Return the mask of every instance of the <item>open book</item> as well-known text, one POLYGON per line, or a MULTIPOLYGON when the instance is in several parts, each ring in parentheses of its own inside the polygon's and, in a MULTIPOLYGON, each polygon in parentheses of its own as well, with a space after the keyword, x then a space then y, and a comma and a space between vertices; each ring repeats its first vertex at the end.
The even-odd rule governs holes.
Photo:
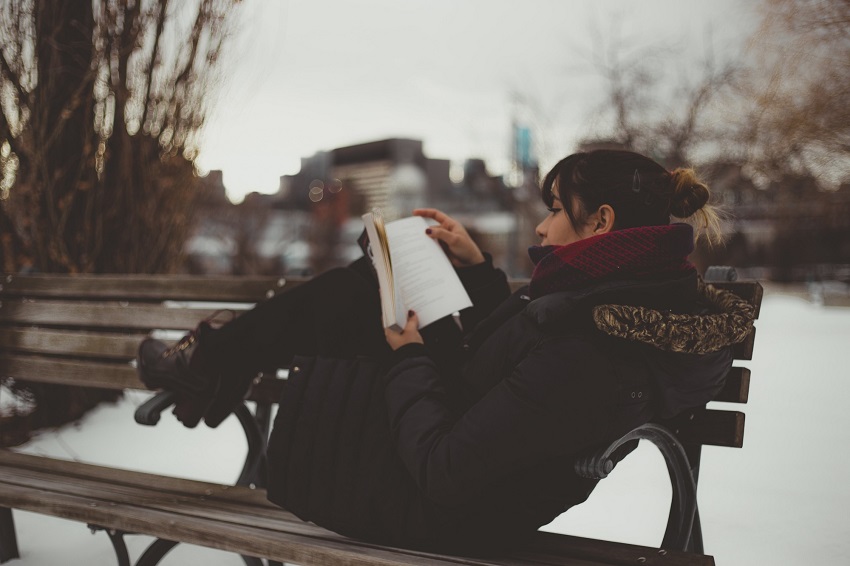
POLYGON ((472 305, 471 300, 449 260, 438 243, 424 233, 429 224, 422 217, 409 217, 386 223, 377 209, 362 216, 369 240, 369 253, 376 271, 379 283, 384 327, 401 330, 406 323, 408 310, 413 310, 418 314, 420 328, 472 305))

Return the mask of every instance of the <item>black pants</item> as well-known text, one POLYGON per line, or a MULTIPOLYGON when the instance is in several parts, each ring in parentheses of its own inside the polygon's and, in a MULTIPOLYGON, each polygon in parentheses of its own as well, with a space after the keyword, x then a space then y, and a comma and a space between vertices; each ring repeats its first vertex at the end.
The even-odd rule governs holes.
POLYGON ((381 359, 391 351, 385 339, 381 319, 381 310, 377 281, 365 256, 347 267, 330 270, 301 285, 261 303, 220 328, 205 334, 200 342, 198 351, 206 366, 222 371, 226 375, 254 375, 259 372, 288 367, 294 355, 321 356, 340 358, 366 356, 381 359))

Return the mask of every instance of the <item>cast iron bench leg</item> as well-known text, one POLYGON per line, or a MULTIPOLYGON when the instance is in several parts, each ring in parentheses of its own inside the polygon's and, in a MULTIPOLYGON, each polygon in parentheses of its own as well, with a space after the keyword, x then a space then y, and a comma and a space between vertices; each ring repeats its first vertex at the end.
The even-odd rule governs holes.
POLYGON ((115 552, 118 563, 119 566, 131 566, 129 555, 124 539, 125 532, 113 529, 109 529, 93 524, 88 525, 93 535, 97 530, 103 530, 109 538, 115 552))
POLYGON ((0 563, 6 562, 13 559, 20 557, 17 543, 12 510, 9 508, 0 508, 0 563))
POLYGON ((136 566, 154 566, 173 548, 179 543, 177 542, 164 539, 158 539, 149 545, 137 561, 136 566))

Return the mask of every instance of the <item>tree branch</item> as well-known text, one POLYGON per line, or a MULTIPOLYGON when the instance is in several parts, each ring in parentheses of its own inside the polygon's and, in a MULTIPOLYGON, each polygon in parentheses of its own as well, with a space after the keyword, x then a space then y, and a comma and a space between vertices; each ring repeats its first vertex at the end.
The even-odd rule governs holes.
POLYGON ((164 29, 168 4, 168 0, 162 0, 155 30, 154 43, 147 73, 146 80, 146 89, 144 99, 142 100, 143 112, 140 122, 140 127, 143 127, 147 120, 150 107, 150 98, 152 89, 154 72, 157 65, 157 60, 159 53, 160 40, 164 29))
POLYGON ((29 95, 22 85, 19 77, 9 64, 0 48, 0 69, 2 76, 12 84, 18 97, 18 105, 29 111, 29 95))

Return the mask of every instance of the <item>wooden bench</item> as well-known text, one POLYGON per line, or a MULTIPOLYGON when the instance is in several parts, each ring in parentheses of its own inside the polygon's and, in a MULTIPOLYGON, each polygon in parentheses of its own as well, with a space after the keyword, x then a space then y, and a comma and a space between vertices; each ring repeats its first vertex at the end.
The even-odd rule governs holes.
MULTIPOLYGON (((667 548, 661 549, 540 532, 526 550, 504 558, 489 560, 445 556, 379 546, 349 539, 304 522, 266 501, 262 487, 265 443, 272 406, 279 397, 283 380, 271 375, 259 375, 250 396, 256 408, 253 413, 243 406, 236 413, 248 436, 249 450, 237 487, 167 477, 0 450, 0 563, 18 556, 12 509, 20 509, 80 521, 109 534, 120 564, 131 564, 122 536, 135 533, 161 537, 137 561, 138 566, 152 566, 179 541, 236 552, 250 565, 288 563, 302 564, 497 564, 516 566, 527 564, 660 564, 714 564, 713 558, 667 548)), ((0 376, 17 380, 114 389, 142 389, 133 362, 139 341, 153 330, 185 331, 222 306, 245 308, 302 282, 268 277, 228 277, 11 275, 0 280, 0 376)), ((701 445, 742 446, 744 418, 741 412, 699 409, 680 416, 671 426, 687 452, 697 478, 701 445)), ((746 403, 750 371, 734 368, 718 401, 746 403)), ((154 397, 139 409, 137 419, 153 425, 170 402, 166 393, 154 397)), ((756 283, 722 283, 758 307, 762 288, 756 283)), ((736 353, 737 359, 751 359, 754 334, 736 353)), ((697 535, 690 547, 701 551, 701 541, 697 535)))

